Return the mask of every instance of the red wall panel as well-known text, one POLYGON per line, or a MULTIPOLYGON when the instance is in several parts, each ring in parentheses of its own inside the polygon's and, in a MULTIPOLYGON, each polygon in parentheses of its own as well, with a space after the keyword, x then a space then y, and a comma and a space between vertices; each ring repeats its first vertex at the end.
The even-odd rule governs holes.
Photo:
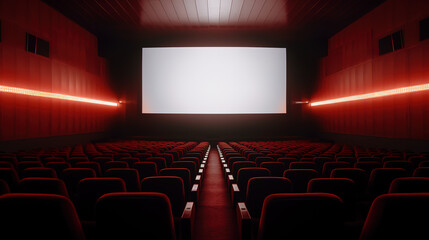
MULTIPOLYGON (((97 56, 97 38, 45 4, 38 0, 0 0, 0 19, 2 23, 2 40, 0 44, 0 84, 8 86, 65 94, 111 101, 115 101, 116 97, 113 91, 109 88, 106 70, 105 61, 97 56), (31 53, 25 51, 26 33, 30 33, 50 42, 50 57, 48 58, 31 53)), ((17 96, 6 93, 0 93, 0 140, 10 140, 96 132, 108 130, 110 124, 117 111, 115 107, 108 107, 54 99, 49 99, 27 96, 17 96)))
MULTIPOLYGON (((389 0, 331 38, 329 42, 328 56, 321 60, 318 87, 312 98, 312 102, 323 100, 420 84, 429 83, 429 40, 419 41, 419 21, 429 16, 429 1, 389 0), (383 37, 402 29, 404 37, 404 48, 378 57, 378 40, 383 37)), ((429 128, 426 123, 429 122, 429 91, 421 92, 346 103, 342 103, 316 107, 312 107, 312 112, 320 121, 323 132, 410 139, 429 139, 429 128)))

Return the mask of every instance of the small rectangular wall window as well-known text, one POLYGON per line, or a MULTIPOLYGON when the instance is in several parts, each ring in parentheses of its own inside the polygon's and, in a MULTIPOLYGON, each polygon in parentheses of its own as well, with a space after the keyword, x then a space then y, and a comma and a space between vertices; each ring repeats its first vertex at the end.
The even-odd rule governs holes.
POLYGON ((404 42, 403 37, 402 30, 400 30, 380 39, 379 40, 379 55, 383 55, 400 49, 404 48, 404 42))
POLYGON ((36 49, 36 37, 34 35, 30 34, 27 33, 26 36, 26 51, 33 53, 35 53, 36 49))
POLYGON ((49 46, 50 46, 49 42, 43 39, 37 37, 31 34, 27 33, 26 36, 26 51, 40 55, 45 57, 49 57, 49 46))
POLYGON ((420 24, 420 41, 422 41, 428 39, 429 39, 429 16, 428 18, 421 20, 419 26, 420 24))
POLYGON ((379 55, 383 55, 393 51, 392 43, 391 39, 391 35, 389 35, 379 40, 379 55))
POLYGON ((49 42, 45 40, 38 38, 37 39, 37 43, 36 54, 46 57, 49 57, 49 42))

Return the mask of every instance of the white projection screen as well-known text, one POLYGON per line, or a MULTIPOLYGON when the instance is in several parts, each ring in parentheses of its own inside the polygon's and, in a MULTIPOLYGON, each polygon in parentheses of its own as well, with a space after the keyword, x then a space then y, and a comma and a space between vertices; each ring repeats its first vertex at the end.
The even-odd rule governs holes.
POLYGON ((147 114, 286 114, 286 48, 244 47, 163 47, 161 48, 142 48, 142 113, 147 114))

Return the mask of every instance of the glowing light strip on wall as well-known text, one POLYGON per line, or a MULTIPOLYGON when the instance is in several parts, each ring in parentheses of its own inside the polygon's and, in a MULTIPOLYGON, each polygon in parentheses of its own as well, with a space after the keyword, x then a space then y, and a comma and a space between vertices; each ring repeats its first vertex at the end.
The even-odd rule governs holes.
POLYGON ((327 100, 324 101, 314 102, 310 104, 312 107, 315 106, 325 105, 330 104, 346 102, 362 100, 387 96, 400 94, 416 92, 420 91, 429 90, 429 83, 427 84, 417 85, 413 86, 394 89, 365 94, 357 95, 346 97, 327 100))
POLYGON ((64 100, 82 102, 96 104, 111 106, 117 107, 118 104, 115 102, 111 102, 99 100, 80 97, 79 97, 68 95, 39 91, 20 88, 4 86, 0 85, 0 92, 19 94, 25 95, 42 97, 49 98, 60 99, 64 100))

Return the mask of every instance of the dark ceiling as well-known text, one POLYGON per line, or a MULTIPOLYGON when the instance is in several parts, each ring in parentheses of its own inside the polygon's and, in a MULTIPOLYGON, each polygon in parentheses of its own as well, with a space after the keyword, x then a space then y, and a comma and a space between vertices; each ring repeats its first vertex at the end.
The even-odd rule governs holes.
POLYGON ((198 38, 207 44, 230 42, 235 39, 246 39, 251 43, 273 45, 296 41, 310 41, 316 39, 326 39, 385 1, 386 0, 42 0, 88 30, 101 38, 114 38, 131 40, 148 45, 156 45, 171 44, 175 41, 184 42, 198 38))

